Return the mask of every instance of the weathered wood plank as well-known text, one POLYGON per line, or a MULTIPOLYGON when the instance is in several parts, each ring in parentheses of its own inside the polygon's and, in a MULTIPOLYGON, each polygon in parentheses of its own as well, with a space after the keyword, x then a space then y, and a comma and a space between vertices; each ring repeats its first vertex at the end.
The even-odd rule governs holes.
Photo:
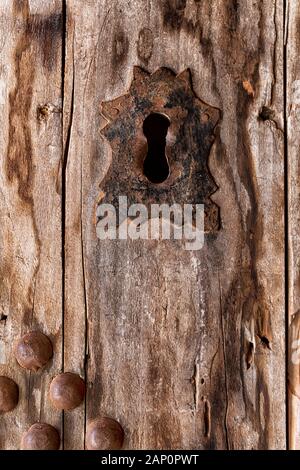
POLYGON ((299 374, 299 348, 300 344, 299 329, 299 316, 300 302, 299 279, 300 248, 299 225, 300 196, 299 177, 299 139, 300 105, 300 67, 299 56, 300 34, 299 28, 300 14, 300 8, 297 2, 288 1, 286 11, 286 35, 285 39, 286 47, 287 78, 286 97, 287 139, 288 183, 288 226, 289 236, 288 240, 289 246, 289 352, 288 360, 289 374, 289 445, 291 449, 300 449, 300 415, 299 374))
MULTIPOLYGON (((74 75, 72 117, 67 148, 66 187, 66 252, 65 369, 85 374, 87 379, 86 420, 103 413, 119 421, 125 429, 125 448, 201 448, 280 449, 286 446, 285 417, 284 214, 283 75, 283 1, 223 1, 201 2, 192 0, 67 1, 69 27, 67 69, 74 75), (112 157, 109 144, 100 135, 100 104, 127 93, 131 82, 134 64, 153 72, 164 65, 177 73, 190 67, 195 93, 203 100, 222 111, 222 120, 209 161, 210 170, 219 190, 211 198, 220 206, 221 228, 216 234, 207 235, 204 247, 200 252, 186 252, 179 244, 135 241, 99 241, 96 236, 96 209, 103 179, 109 168, 112 157)), ((83 447, 85 411, 83 407, 65 418, 66 448, 83 447), (74 424, 83 426, 81 431, 74 436, 74 424)))
MULTIPOLYGON (((65 292, 64 311, 64 370, 76 373, 85 378, 86 326, 86 308, 85 299, 84 268, 81 208, 83 197, 81 186, 82 185, 83 171, 81 158, 85 144, 81 126, 77 127, 75 117, 82 108, 82 104, 76 99, 82 92, 80 85, 76 79, 81 72, 75 65, 75 53, 78 32, 77 27, 77 20, 70 13, 71 5, 68 1, 66 11, 66 41, 64 109, 63 121, 64 125, 64 177, 66 182, 65 191, 65 238, 64 242, 65 250, 65 279, 64 288, 65 292), (73 185, 74 180, 78 182, 76 190, 73 185), (69 156, 73 154, 78 156, 73 159, 69 156)), ((81 449, 84 445, 85 421, 85 402, 80 407, 69 413, 64 413, 64 449, 81 449)), ((85 57, 80 57, 83 66, 86 62, 85 57)))
POLYGON ((60 0, 15 0, 0 2, 0 71, 1 141, 0 204, 1 227, 0 274, 0 374, 12 377, 20 387, 20 398, 18 407, 9 413, 1 415, 0 436, 0 448, 9 449, 19 448, 22 434, 36 421, 46 422, 61 430, 61 413, 54 410, 48 400, 48 388, 51 377, 62 369, 62 288, 61 239, 61 165, 62 149, 61 110, 62 104, 61 83, 62 9, 60 0), (33 329, 39 329, 51 338, 54 349, 54 357, 50 364, 37 373, 29 372, 19 366, 14 359, 13 346, 20 335, 33 329))

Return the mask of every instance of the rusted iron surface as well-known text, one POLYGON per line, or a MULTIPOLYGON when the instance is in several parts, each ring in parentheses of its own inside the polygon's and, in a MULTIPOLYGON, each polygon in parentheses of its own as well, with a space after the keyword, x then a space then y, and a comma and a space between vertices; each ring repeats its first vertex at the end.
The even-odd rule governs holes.
POLYGON ((128 93, 111 101, 103 102, 100 110, 108 122, 101 132, 110 143, 112 150, 112 163, 101 185, 101 203, 109 203, 118 208, 118 196, 127 195, 129 205, 142 202, 149 210, 151 204, 173 203, 184 204, 205 204, 205 231, 210 232, 219 229, 219 207, 209 198, 218 188, 208 168, 208 157, 215 138, 215 128, 220 118, 220 110, 210 106, 196 97, 192 87, 190 71, 186 70, 177 76, 168 68, 161 68, 151 75, 139 67, 134 67, 133 80, 128 93), (160 113, 168 117, 170 122, 166 139, 166 153, 170 170, 169 176, 163 183, 155 184, 148 180, 143 171, 144 160, 147 154, 147 140, 143 131, 144 120, 152 113, 160 113))

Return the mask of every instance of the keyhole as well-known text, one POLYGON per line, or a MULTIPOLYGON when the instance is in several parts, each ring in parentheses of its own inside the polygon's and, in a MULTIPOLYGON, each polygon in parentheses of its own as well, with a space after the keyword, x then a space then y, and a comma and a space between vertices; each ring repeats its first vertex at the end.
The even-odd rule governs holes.
POLYGON ((167 179, 170 171, 168 161, 165 153, 166 139, 168 128, 170 125, 170 121, 167 116, 159 113, 152 113, 144 120, 143 127, 143 131, 148 143, 148 150, 147 155, 144 161, 144 173, 150 182, 158 184, 161 183, 167 179))

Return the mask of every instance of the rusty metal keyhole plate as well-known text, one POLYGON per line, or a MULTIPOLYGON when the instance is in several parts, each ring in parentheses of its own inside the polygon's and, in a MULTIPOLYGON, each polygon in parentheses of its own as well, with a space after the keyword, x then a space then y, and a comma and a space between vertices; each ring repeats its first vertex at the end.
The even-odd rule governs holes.
POLYGON ((102 114, 108 122, 101 130, 102 135, 108 140, 112 149, 112 163, 101 184, 101 203, 109 203, 118 206, 118 197, 125 194, 128 198, 128 204, 141 203, 150 208, 150 204, 205 204, 205 231, 209 232, 219 230, 219 208, 209 197, 218 189, 208 167, 208 159, 211 147, 215 138, 215 128, 220 118, 220 111, 200 100, 193 91, 190 72, 186 70, 177 76, 168 68, 161 68, 151 75, 139 67, 134 67, 133 80, 128 93, 111 101, 103 102, 101 108, 102 114), (148 179, 144 173, 144 161, 147 154, 147 140, 143 131, 143 122, 152 113, 161 113, 168 117, 170 123, 166 139, 166 153, 170 169, 168 178, 160 184, 155 184, 148 179))

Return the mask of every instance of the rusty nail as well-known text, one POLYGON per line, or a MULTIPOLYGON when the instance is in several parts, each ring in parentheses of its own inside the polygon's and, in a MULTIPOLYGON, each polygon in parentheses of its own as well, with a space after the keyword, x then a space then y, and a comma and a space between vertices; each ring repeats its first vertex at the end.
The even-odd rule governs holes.
POLYGON ((5 376, 0 376, 0 413, 8 412, 12 410, 17 406, 19 397, 19 392, 18 385, 11 379, 5 376))
POLYGON ((26 369, 31 370, 35 372, 46 364, 51 358, 53 354, 53 350, 51 341, 48 337, 39 331, 31 331, 20 338, 17 343, 15 349, 15 355, 16 359, 20 366, 26 369))
POLYGON ((111 418, 107 417, 99 417, 90 421, 87 426, 86 437, 86 448, 89 450, 116 450, 121 449, 123 444, 124 438, 124 433, 123 429, 119 423, 115 420, 111 418))
POLYGON ((60 445, 60 439, 58 431, 52 426, 48 424, 44 423, 34 423, 29 429, 22 437, 21 446, 22 450, 58 450, 60 445))
POLYGON ((53 404, 57 409, 64 410, 71 410, 75 408, 81 404, 84 398, 85 392, 85 383, 79 375, 72 373, 66 372, 68 373, 62 373, 56 376, 52 381, 50 387, 50 398, 53 404))

